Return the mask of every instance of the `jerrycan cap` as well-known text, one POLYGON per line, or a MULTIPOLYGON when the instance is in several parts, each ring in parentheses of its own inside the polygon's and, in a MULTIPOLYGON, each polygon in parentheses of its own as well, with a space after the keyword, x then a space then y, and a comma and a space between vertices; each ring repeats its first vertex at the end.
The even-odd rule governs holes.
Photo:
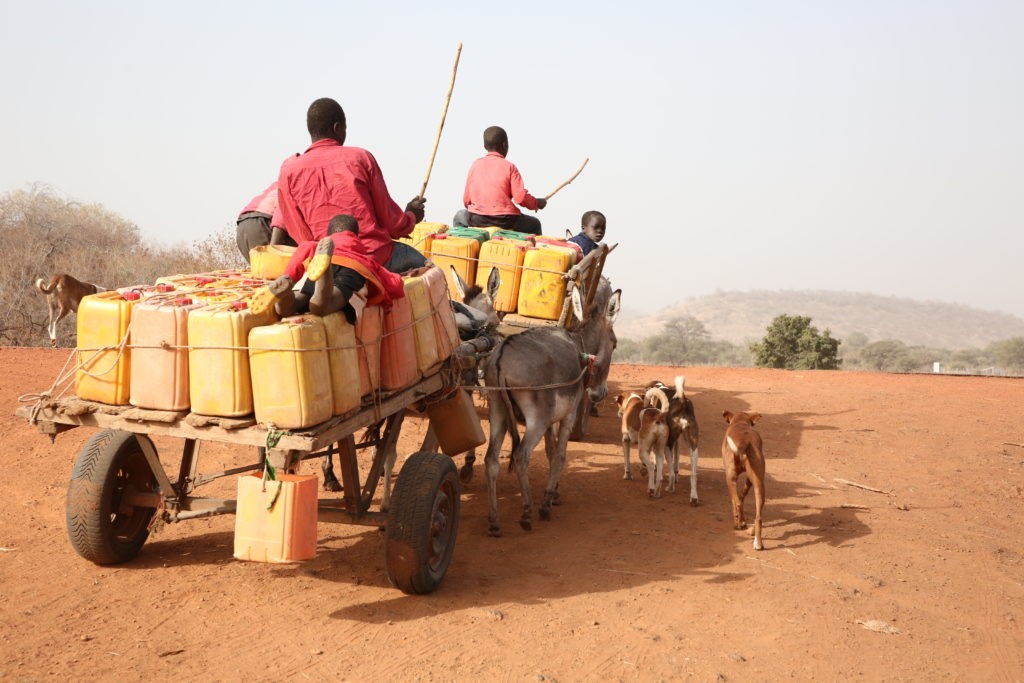
POLYGON ((235 301, 231 302, 229 306, 231 310, 237 311, 244 310, 248 308, 248 303, 245 301, 235 301))
POLYGON ((121 294, 122 298, 127 301, 136 301, 141 299, 141 292, 134 290, 128 291, 121 294))
POLYGON ((173 305, 180 306, 184 306, 193 304, 193 299, 190 297, 178 297, 173 300, 173 305))
POLYGON ((155 291, 161 293, 173 292, 175 288, 174 285, 167 283, 160 283, 155 286, 155 291))
POLYGON ((204 286, 216 282, 216 278, 201 276, 195 278, 197 285, 204 286))

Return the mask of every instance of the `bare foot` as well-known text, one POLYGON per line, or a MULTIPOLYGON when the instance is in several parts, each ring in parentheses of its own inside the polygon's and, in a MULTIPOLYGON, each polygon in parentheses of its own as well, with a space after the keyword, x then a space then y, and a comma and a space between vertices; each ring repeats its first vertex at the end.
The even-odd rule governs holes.
POLYGON ((331 260, 334 250, 334 241, 329 237, 325 237, 319 241, 314 255, 307 267, 307 276, 309 280, 314 282, 320 279, 329 268, 331 264, 331 260))
POLYGON ((250 308, 255 314, 260 315, 265 314, 282 296, 291 291, 294 286, 294 282, 288 276, 284 275, 278 278, 267 285, 256 290, 250 302, 250 308))

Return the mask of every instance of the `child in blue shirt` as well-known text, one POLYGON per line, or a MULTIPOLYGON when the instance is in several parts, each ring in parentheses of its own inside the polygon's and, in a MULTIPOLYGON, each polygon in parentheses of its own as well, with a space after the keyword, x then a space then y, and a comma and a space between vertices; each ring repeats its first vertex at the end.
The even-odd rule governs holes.
POLYGON ((581 247, 584 256, 591 252, 602 241, 606 231, 606 218, 600 211, 592 210, 584 213, 581 219, 581 232, 567 240, 581 247))

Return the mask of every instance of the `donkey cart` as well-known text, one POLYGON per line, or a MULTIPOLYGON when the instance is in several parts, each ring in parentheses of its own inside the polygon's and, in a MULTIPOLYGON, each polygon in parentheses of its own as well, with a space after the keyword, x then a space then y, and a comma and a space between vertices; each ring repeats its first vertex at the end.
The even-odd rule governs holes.
POLYGON ((263 461, 207 474, 198 471, 200 446, 203 440, 265 449, 265 463, 275 470, 289 471, 301 461, 338 451, 341 468, 342 497, 318 500, 318 521, 341 522, 386 528, 386 572, 390 583, 408 594, 429 594, 441 584, 452 557, 459 522, 460 482, 453 459, 438 452, 433 429, 428 429, 420 450, 406 459, 391 493, 386 479, 384 500, 376 510, 371 510, 378 485, 395 458, 399 434, 407 409, 449 392, 455 365, 475 363, 475 348, 461 348, 439 371, 352 414, 338 417, 303 431, 277 432, 249 418, 227 419, 85 402, 74 398, 51 400, 19 407, 15 414, 35 424, 40 432, 52 436, 81 425, 102 429, 86 442, 75 460, 67 497, 66 517, 70 541, 80 556, 99 564, 124 563, 137 555, 155 522, 170 523, 236 512, 236 500, 194 495, 199 487, 224 477, 265 470, 263 461), (176 473, 165 471, 151 436, 183 438, 181 460, 176 473), (372 448, 373 457, 362 478, 356 453, 372 448), (354 434, 364 429, 358 442, 354 434))

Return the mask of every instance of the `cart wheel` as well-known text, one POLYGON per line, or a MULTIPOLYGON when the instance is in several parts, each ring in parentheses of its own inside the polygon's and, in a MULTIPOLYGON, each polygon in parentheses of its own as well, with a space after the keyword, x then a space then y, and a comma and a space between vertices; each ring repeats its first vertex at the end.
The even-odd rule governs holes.
POLYGON ((128 488, 150 493, 158 490, 157 482, 134 434, 126 431, 104 430, 95 435, 86 443, 76 459, 68 491, 66 507, 66 522, 71 544, 82 557, 98 564, 110 564, 128 561, 137 555, 149 534, 148 526, 155 512, 155 508, 136 507, 122 504, 122 499, 128 488))
POLYGON ((460 505, 460 489, 458 472, 451 458, 445 455, 420 451, 409 457, 398 475, 388 514, 386 536, 386 566, 388 578, 392 585, 409 594, 426 594, 434 591, 440 584, 451 561, 458 529, 460 505))
POLYGON ((588 393, 585 392, 580 402, 569 438, 572 441, 582 441, 585 437, 589 421, 590 413, 590 408, 592 403, 588 393))

